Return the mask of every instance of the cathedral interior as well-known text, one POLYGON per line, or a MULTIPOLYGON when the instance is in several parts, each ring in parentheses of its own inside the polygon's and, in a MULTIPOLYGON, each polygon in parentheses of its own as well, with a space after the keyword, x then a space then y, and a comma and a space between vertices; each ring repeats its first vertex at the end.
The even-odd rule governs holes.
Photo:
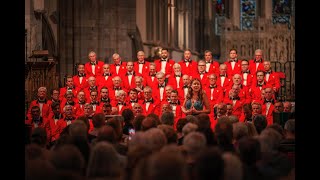
POLYGON ((212 51, 216 60, 221 63, 225 61, 231 48, 237 49, 239 59, 252 59, 256 49, 263 49, 263 58, 271 61, 273 70, 282 72, 286 75, 281 80, 281 95, 284 100, 295 101, 295 0, 134 0, 110 0, 106 1, 96 0, 25 0, 25 82, 26 104, 33 100, 39 87, 44 85, 49 89, 63 87, 65 76, 76 74, 76 67, 78 63, 84 63, 88 61, 88 52, 92 50, 96 52, 99 59, 109 64, 113 53, 119 53, 123 61, 136 60, 136 51, 144 50, 148 61, 153 61, 160 48, 169 48, 171 58, 178 62, 182 57, 184 49, 190 49, 195 60, 203 59, 205 49, 212 51))

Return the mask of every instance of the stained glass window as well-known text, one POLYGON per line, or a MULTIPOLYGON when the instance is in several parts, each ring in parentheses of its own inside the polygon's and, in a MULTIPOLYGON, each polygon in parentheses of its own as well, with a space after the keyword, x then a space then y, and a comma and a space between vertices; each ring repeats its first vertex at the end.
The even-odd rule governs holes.
POLYGON ((241 12, 240 25, 242 30, 253 30, 253 21, 256 17, 256 1, 254 0, 241 0, 240 2, 241 12))
POLYGON ((291 0, 273 0, 273 8, 272 19, 274 24, 277 23, 287 24, 286 23, 289 25, 290 28, 290 20, 292 3, 291 0))
POLYGON ((216 3, 216 14, 219 16, 224 16, 225 14, 225 0, 217 0, 216 3))

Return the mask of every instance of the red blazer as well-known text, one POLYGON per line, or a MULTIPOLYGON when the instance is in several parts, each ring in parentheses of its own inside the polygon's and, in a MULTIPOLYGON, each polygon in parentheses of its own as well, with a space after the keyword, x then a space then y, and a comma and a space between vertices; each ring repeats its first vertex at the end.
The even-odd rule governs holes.
MULTIPOLYGON (((178 87, 177 88, 178 83, 177 79, 174 73, 168 78, 168 85, 170 85, 174 88, 172 89, 177 89, 178 87)), ((179 81, 179 88, 182 87, 183 87, 183 82, 182 78, 183 74, 182 74, 179 81)))
MULTIPOLYGON (((246 102, 244 103, 251 103, 251 96, 248 88, 244 86, 241 86, 240 90, 239 95, 240 98, 246 102)), ((232 88, 232 83, 226 90, 225 96, 226 96, 230 93, 229 92, 232 88)))
POLYGON ((241 72, 242 80, 242 85, 247 87, 250 88, 252 85, 253 80, 255 79, 255 75, 250 72, 247 74, 247 81, 246 85, 244 85, 244 74, 245 73, 241 72))
MULTIPOLYGON (((48 102, 48 100, 45 100, 45 103, 43 103, 42 109, 41 111, 42 117, 47 118, 49 115, 51 111, 51 106, 48 102)), ((34 100, 30 103, 29 108, 27 114, 28 119, 30 119, 32 117, 31 114, 31 108, 34 106, 38 106, 40 107, 38 100, 34 100)))
POLYGON ((254 59, 250 59, 252 60, 249 60, 249 69, 251 73, 251 74, 255 75, 257 70, 264 70, 264 68, 263 64, 264 60, 261 60, 261 61, 258 66, 257 68, 256 65, 256 64, 254 59))
MULTIPOLYGON (((219 68, 220 64, 216 61, 213 60, 210 64, 209 71, 208 70, 209 75, 213 73, 217 75, 219 74, 219 68)), ((207 62, 206 63, 207 65, 207 62)))
POLYGON ((278 92, 281 86, 280 81, 280 79, 277 72, 275 72, 271 71, 271 74, 270 74, 267 82, 266 77, 266 76, 265 74, 264 80, 266 83, 266 84, 276 88, 277 93, 278 92))
POLYGON ((184 60, 180 60, 182 61, 178 62, 179 65, 180 63, 181 69, 182 74, 186 74, 190 76, 191 74, 192 76, 193 72, 198 71, 198 66, 197 68, 198 64, 196 61, 192 60, 191 61, 190 63, 189 61, 188 68, 186 62, 184 60))
MULTIPOLYGON (((109 98, 112 100, 110 101, 115 100, 116 100, 116 96, 115 95, 116 90, 114 86, 113 86, 109 88, 108 87, 109 93, 109 98)), ((128 92, 128 90, 122 86, 118 87, 121 88, 118 90, 124 90, 127 94, 128 92)))
POLYGON ((50 136, 47 138, 49 138, 49 142, 54 141, 58 139, 60 134, 62 131, 62 130, 58 128, 61 127, 57 124, 59 124, 59 121, 63 121, 64 118, 62 114, 61 113, 57 121, 54 120, 54 114, 53 114, 47 118, 50 128, 50 136))
MULTIPOLYGON (((85 92, 85 97, 87 101, 90 101, 90 95, 91 89, 94 89, 94 87, 88 87, 82 90, 85 92)), ((100 89, 102 88, 96 85, 95 87, 95 91, 96 89, 98 93, 97 96, 98 97, 100 97, 100 89)))
POLYGON ((261 96, 261 90, 267 87, 266 83, 264 83, 261 87, 257 85, 257 82, 254 82, 251 87, 250 93, 251 95, 251 100, 260 101, 262 97, 261 96))
POLYGON ((149 66, 150 62, 146 61, 144 61, 142 68, 142 72, 139 72, 139 65, 140 65, 138 61, 134 62, 134 71, 142 75, 147 75, 149 72, 149 66))
POLYGON ((234 66, 234 69, 232 69, 232 66, 230 61, 228 60, 225 62, 223 63, 227 65, 227 73, 229 77, 231 77, 235 74, 241 74, 241 60, 237 60, 234 66))
POLYGON ((200 73, 197 71, 195 71, 192 75, 192 79, 196 78, 200 79, 202 86, 203 87, 207 86, 208 83, 209 85, 208 75, 210 75, 210 73, 205 73, 204 72, 203 77, 201 80, 200 73))
POLYGON ((262 114, 266 116, 267 120, 267 125, 272 125, 273 123, 273 117, 274 103, 277 102, 273 99, 272 98, 273 103, 270 104, 268 112, 267 111, 267 103, 264 101, 263 100, 262 107, 262 114))
POLYGON ((224 96, 223 94, 223 90, 222 88, 217 86, 218 87, 214 88, 213 93, 211 93, 211 90, 210 85, 207 85, 204 89, 206 93, 209 100, 211 112, 213 112, 213 110, 212 110, 215 104, 217 104, 223 101, 224 96))
MULTIPOLYGON (((242 111, 242 107, 245 103, 245 101, 240 99, 241 100, 236 100, 236 102, 233 106, 232 114, 238 116, 236 117, 240 118, 242 111)), ((227 96, 226 96, 223 101, 225 103, 229 103, 233 104, 233 100, 232 100, 227 96)))
POLYGON ((153 77, 149 75, 146 75, 143 77, 144 79, 145 84, 146 82, 146 86, 148 86, 152 87, 158 84, 158 80, 157 80, 156 76, 153 77))
MULTIPOLYGON (((60 88, 60 91, 59 98, 61 102, 65 100, 66 100, 65 95, 67 91, 67 87, 64 87, 60 88)), ((74 97, 74 98, 77 97, 78 91, 81 90, 75 87, 73 87, 72 90, 74 97)))
POLYGON ((113 64, 110 64, 110 74, 111 72, 113 76, 119 76, 123 74, 127 71, 126 66, 126 62, 121 61, 120 63, 120 67, 118 73, 116 73, 116 66, 113 62, 113 64))
POLYGON ((97 60, 97 64, 95 66, 95 74, 93 74, 92 69, 92 67, 91 62, 86 62, 85 65, 85 72, 87 76, 87 77, 94 76, 94 77, 101 76, 103 73, 103 66, 105 63, 103 61, 97 60))
POLYGON ((113 77, 111 73, 111 76, 102 76, 104 75, 96 77, 96 83, 98 87, 99 85, 100 90, 103 86, 107 87, 111 87, 113 84, 112 79, 113 77))
MULTIPOLYGON (((173 71, 173 66, 175 62, 174 60, 170 59, 168 59, 166 64, 165 71, 165 75, 171 75, 173 71)), ((160 59, 155 60, 154 62, 156 65, 156 70, 157 72, 161 71, 162 67, 161 64, 162 64, 160 59)))
POLYGON ((82 81, 80 84, 80 79, 79 75, 75 75, 74 77, 73 75, 73 80, 75 88, 79 89, 83 89, 89 86, 88 81, 88 77, 86 75, 82 77, 82 81))
POLYGON ((150 102, 150 104, 147 110, 146 107, 146 103, 147 102, 143 101, 142 106, 143 111, 145 114, 146 115, 153 113, 158 115, 159 117, 160 113, 160 102, 157 100, 153 99, 153 102, 150 102))
POLYGON ((173 107, 176 106, 176 108, 174 112, 173 110, 174 116, 174 123, 173 127, 175 131, 176 129, 177 123, 180 118, 185 117, 185 115, 186 114, 182 113, 181 106, 182 106, 181 104, 175 105, 169 104, 173 107))
POLYGON ((225 93, 226 89, 231 85, 229 84, 233 84, 232 83, 231 77, 230 79, 228 75, 226 76, 223 84, 221 86, 221 78, 219 74, 217 77, 217 81, 216 82, 217 86, 222 88, 224 91, 225 93))
MULTIPOLYGON (((165 88, 164 88, 162 96, 162 100, 160 97, 161 97, 160 91, 160 87, 159 89, 158 84, 156 84, 156 85, 152 87, 152 98, 159 100, 161 102, 167 99, 167 97, 166 93, 165 88)), ((166 82, 165 85, 166 86, 167 86, 166 82)))
POLYGON ((119 115, 121 115, 124 109, 129 109, 130 107, 128 106, 130 105, 125 102, 124 103, 120 109, 120 105, 119 105, 117 100, 116 100, 111 102, 111 106, 114 107, 118 108, 119 115))
POLYGON ((131 83, 129 83, 129 76, 126 74, 128 73, 126 73, 122 75, 120 75, 121 79, 122 79, 123 87, 129 91, 131 89, 136 87, 135 82, 135 76, 143 76, 139 73, 133 72, 133 75, 131 77, 131 83))
MULTIPOLYGON (((179 100, 180 102, 184 102, 185 98, 186 95, 184 90, 185 88, 183 85, 182 88, 178 88, 178 90, 177 88, 179 100)), ((186 89, 188 89, 187 87, 186 89)), ((186 92, 188 92, 187 90, 186 92)))
POLYGON ((40 127, 45 129, 47 134, 47 142, 50 142, 51 130, 50 124, 47 118, 40 117, 40 121, 37 126, 35 124, 32 119, 32 116, 31 118, 27 117, 29 118, 25 121, 25 124, 31 125, 31 132, 33 132, 33 131, 36 127, 40 127))

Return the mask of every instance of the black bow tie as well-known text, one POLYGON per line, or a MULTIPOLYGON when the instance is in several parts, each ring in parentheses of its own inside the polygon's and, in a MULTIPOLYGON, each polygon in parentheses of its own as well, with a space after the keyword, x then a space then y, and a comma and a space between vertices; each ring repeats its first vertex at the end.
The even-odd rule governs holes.
POLYGON ((147 102, 152 103, 154 102, 153 99, 149 99, 151 100, 145 100, 145 103, 149 103, 147 102))
POLYGON ((176 102, 170 102, 171 105, 180 105, 180 102, 178 101, 176 102))
POLYGON ((95 90, 97 90, 97 87, 95 86, 91 86, 93 87, 89 87, 89 89, 90 91, 95 90))
POLYGON ((127 104, 124 102, 118 102, 117 105, 121 105, 125 106, 127 104))
POLYGON ((265 74, 271 74, 271 71, 267 71, 269 72, 265 72, 265 74))
POLYGON ((158 85, 159 88, 164 88, 166 86, 164 85, 158 85))
POLYGON ((120 66, 122 64, 115 64, 115 66, 120 66))
POLYGON ((126 75, 134 75, 136 73, 132 72, 127 72, 126 75))
POLYGON ((161 59, 161 61, 168 61, 165 59, 161 59))
POLYGON ((61 114, 57 115, 55 115, 54 114, 53 119, 60 119, 61 118, 61 114))
POLYGON ((74 120, 74 117, 65 117, 65 120, 68 121, 74 120))
POLYGON ((107 103, 108 101, 110 104, 110 99, 108 98, 101 98, 101 102, 107 103))
POLYGON ((137 100, 130 100, 130 103, 137 103, 139 101, 137 100))
POLYGON ((71 87, 67 87, 67 91, 72 91, 74 89, 71 87))
POLYGON ((257 84, 257 86, 262 87, 264 85, 262 84, 257 84))
POLYGON ((111 76, 111 73, 104 73, 103 76, 111 76))
POLYGON ((254 60, 255 63, 261 63, 261 60, 254 60))
POLYGON ((96 65, 96 62, 90 62, 91 65, 96 65))
POLYGON ((48 101, 46 99, 42 100, 38 99, 38 101, 37 99, 38 103, 46 103, 48 101))
POLYGON ((237 60, 230 60, 230 62, 237 62, 237 60))
POLYGON ((250 71, 248 70, 246 71, 241 72, 244 73, 248 73, 249 75, 250 71))
POLYGON ((138 62, 138 64, 145 64, 144 60, 143 62, 138 62))
POLYGON ((114 90, 121 90, 123 88, 119 87, 114 87, 114 90))
POLYGON ((209 61, 208 63, 206 60, 206 64, 210 64, 212 62, 209 61))
POLYGON ((220 73, 220 77, 226 77, 226 75, 221 75, 220 73))
POLYGON ((89 104, 94 105, 98 105, 100 103, 97 101, 93 101, 89 104))
POLYGON ((210 85, 209 87, 210 89, 215 88, 218 86, 216 85, 210 85))
POLYGON ((153 75, 149 74, 149 76, 154 77, 157 75, 155 74, 151 74, 153 75))
POLYGON ((191 62, 190 58, 189 60, 186 59, 183 61, 187 62, 191 62))
POLYGON ((74 106, 75 103, 73 102, 66 102, 65 106, 66 105, 69 105, 74 106))
POLYGON ((184 85, 183 88, 188 88, 188 86, 186 85, 184 85))
POLYGON ((200 76, 201 75, 205 74, 205 72, 199 72, 200 76))
POLYGON ((175 75, 175 77, 181 77, 181 75, 175 75))
POLYGON ((274 100, 273 99, 269 100, 266 100, 265 98, 264 103, 270 103, 274 104, 274 100))
POLYGON ((36 119, 34 117, 32 120, 33 122, 38 124, 41 123, 42 123, 42 118, 41 117, 36 119))
POLYGON ((240 99, 239 95, 238 97, 230 97, 230 100, 240 100, 240 99))
POLYGON ((85 101, 80 101, 77 103, 81 105, 85 104, 85 101))
POLYGON ((87 75, 84 73, 79 73, 78 75, 79 77, 83 77, 87 75))

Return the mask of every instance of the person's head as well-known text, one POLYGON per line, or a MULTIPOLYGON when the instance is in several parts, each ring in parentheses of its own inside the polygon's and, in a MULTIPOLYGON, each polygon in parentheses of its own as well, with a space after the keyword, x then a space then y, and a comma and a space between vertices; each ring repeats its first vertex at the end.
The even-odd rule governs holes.
POLYGON ((192 55, 191 51, 192 50, 188 49, 184 51, 184 55, 183 55, 185 60, 190 60, 192 55))
POLYGON ((261 49, 257 49, 256 51, 255 49, 255 60, 258 61, 262 60, 263 56, 263 53, 261 49))
POLYGON ((163 59, 167 59, 169 55, 168 49, 163 48, 161 51, 161 58, 163 59))
POLYGON ((103 86, 100 90, 100 97, 105 99, 109 97, 109 91, 107 87, 103 86))
POLYGON ((120 91, 116 91, 116 99, 120 102, 124 102, 126 99, 127 93, 123 90, 118 90, 120 91))
POLYGON ((275 112, 279 113, 284 111, 284 107, 283 102, 282 102, 278 101, 280 102, 275 102, 274 107, 274 112, 275 112))
POLYGON ((177 102, 179 99, 178 95, 178 91, 176 90, 172 90, 170 94, 170 99, 172 103, 177 103, 177 102))
POLYGON ((134 88, 132 88, 131 90, 130 88, 129 95, 130 100, 136 100, 138 96, 138 91, 134 88))
POLYGON ((271 62, 266 60, 263 62, 264 70, 267 71, 271 70, 271 62))
POLYGON ((242 76, 239 74, 234 74, 233 78, 232 76, 233 84, 235 84, 240 85, 242 82, 242 76))
POLYGON ((236 59, 237 57, 237 50, 235 49, 230 49, 229 54, 230 59, 236 59))
POLYGON ((227 109, 227 105, 226 104, 221 102, 221 104, 220 102, 217 106, 217 116, 220 116, 218 117, 226 115, 227 109))
POLYGON ((182 76, 182 80, 184 85, 189 85, 191 81, 189 75, 186 75, 186 74, 182 76))
POLYGON ((157 72, 156 76, 159 84, 163 84, 165 81, 165 75, 162 71, 158 71, 160 72, 157 72))
POLYGON ((259 82, 263 82, 264 80, 265 75, 264 71, 261 70, 257 70, 256 75, 258 83, 259 82))
POLYGON ((78 91, 77 97, 80 102, 85 102, 86 101, 85 92, 83 90, 79 90, 81 91, 78 91))
POLYGON ((251 118, 252 118, 252 107, 250 103, 247 103, 242 106, 242 111, 246 119, 251 118))
POLYGON ((112 78, 113 85, 116 87, 119 87, 121 85, 122 81, 120 77, 118 76, 116 76, 112 78))
POLYGON ((235 96, 238 96, 240 92, 241 89, 239 84, 233 84, 232 87, 232 89, 235 94, 235 96))
POLYGON ((168 125, 173 126, 174 122, 174 116, 173 112, 163 112, 163 113, 160 118, 160 120, 161 124, 165 124, 168 125))
POLYGON ((291 112, 292 107, 292 103, 288 101, 287 101, 283 103, 284 109, 283 113, 284 112, 291 112))
POLYGON ((206 62, 203 60, 199 60, 198 63, 198 71, 201 72, 205 72, 206 66, 206 62))
POLYGON ((103 72, 106 73, 110 73, 110 65, 108 64, 104 64, 103 67, 103 72))
POLYGON ((135 116, 136 116, 142 113, 143 110, 140 104, 138 103, 134 103, 132 107, 132 108, 134 115, 135 116))
POLYGON ((71 75, 68 75, 66 78, 66 86, 72 88, 74 84, 73 79, 71 75))
POLYGON ((256 114, 253 118, 253 123, 256 128, 256 129, 259 135, 267 126, 267 119, 265 115, 259 114, 257 116, 256 114))
POLYGON ((152 74, 156 74, 156 67, 155 63, 151 62, 149 65, 149 73, 152 74))
POLYGON ((152 88, 150 86, 146 86, 143 90, 145 99, 150 100, 148 99, 152 98, 152 88))
POLYGON ((126 65, 126 68, 128 72, 132 72, 133 70, 133 65, 134 65, 133 61, 128 61, 126 65))
POLYGON ((162 113, 167 112, 172 112, 172 106, 171 105, 167 103, 163 103, 161 106, 162 113))
POLYGON ((241 62, 241 70, 243 71, 247 71, 249 68, 249 61, 247 59, 243 59, 241 62))
POLYGON ((39 87, 38 89, 38 93, 37 94, 39 99, 45 99, 47 95, 47 88, 45 87, 39 87))
POLYGON ((98 98, 98 91, 96 90, 92 90, 90 93, 90 97, 91 101, 96 101, 98 98))
POLYGON ((51 105, 52 110, 55 116, 57 116, 61 114, 60 103, 58 102, 53 102, 51 105))
POLYGON ((255 101, 251 103, 252 109, 252 115, 255 116, 259 114, 262 114, 262 107, 260 103, 259 102, 255 102, 255 101))
POLYGON ((93 107, 90 103, 86 103, 84 106, 84 115, 89 116, 90 116, 94 113, 93 108, 93 107))
POLYGON ((234 106, 230 103, 228 103, 226 104, 227 108, 226 115, 228 116, 232 115, 233 107, 234 106))
POLYGON ((219 69, 220 74, 226 74, 227 70, 227 65, 223 63, 224 64, 220 64, 219 69))
POLYGON ((207 50, 205 50, 204 57, 205 57, 205 61, 207 62, 211 62, 213 60, 213 56, 211 51, 207 50))
POLYGON ((285 137, 288 138, 295 138, 295 119, 290 119, 285 123, 284 127, 285 137))
POLYGON ((51 99, 55 101, 59 101, 59 97, 60 93, 59 89, 52 89, 51 92, 51 99))
POLYGON ((139 76, 135 76, 134 78, 135 82, 134 80, 136 87, 141 87, 143 84, 142 85, 143 81, 143 77, 139 76))
POLYGON ((180 64, 176 63, 173 65, 174 74, 175 73, 176 74, 180 74, 181 72, 181 68, 180 64))
POLYGON ((273 98, 274 92, 272 88, 273 87, 266 87, 265 90, 264 98, 268 100, 271 100, 273 98))
POLYGON ((122 115, 124 119, 124 123, 127 124, 132 124, 132 122, 134 118, 134 114, 132 110, 127 108, 128 109, 125 109, 123 110, 121 115, 122 115))
POLYGON ((191 87, 191 89, 190 90, 195 93, 201 92, 202 90, 202 86, 201 81, 197 78, 193 78, 195 79, 192 79, 190 83, 191 87))
POLYGON ((68 117, 72 117, 73 115, 73 106, 69 105, 65 105, 63 109, 64 111, 65 116, 68 117))
POLYGON ((77 69, 78 73, 85 73, 85 65, 83 63, 79 63, 77 67, 77 69))
POLYGON ((65 94, 66 101, 69 102, 69 103, 74 101, 74 95, 71 91, 67 91, 65 94))
POLYGON ((88 79, 88 83, 90 87, 92 87, 96 85, 96 78, 94 76, 90 76, 88 79))
POLYGON ((110 103, 104 103, 102 107, 102 112, 103 110, 104 115, 111 115, 112 111, 112 107, 110 103))
POLYGON ((34 106, 32 106, 31 110, 31 114, 32 118, 38 119, 40 116, 40 107, 36 105, 34 106))
POLYGON ((171 91, 172 93, 173 87, 171 85, 167 85, 165 88, 165 92, 168 98, 169 96, 170 98, 171 91))
POLYGON ((90 51, 88 55, 88 57, 90 61, 91 62, 95 62, 97 59, 96 53, 94 51, 90 51))
POLYGON ((139 62, 143 62, 145 57, 145 53, 142 51, 138 51, 137 54, 137 58, 139 62))
POLYGON ((215 74, 211 74, 208 76, 209 82, 210 85, 215 85, 217 80, 217 75, 215 74))
POLYGON ((119 54, 118 53, 114 53, 112 56, 112 57, 114 64, 119 64, 121 62, 121 58, 119 54))

